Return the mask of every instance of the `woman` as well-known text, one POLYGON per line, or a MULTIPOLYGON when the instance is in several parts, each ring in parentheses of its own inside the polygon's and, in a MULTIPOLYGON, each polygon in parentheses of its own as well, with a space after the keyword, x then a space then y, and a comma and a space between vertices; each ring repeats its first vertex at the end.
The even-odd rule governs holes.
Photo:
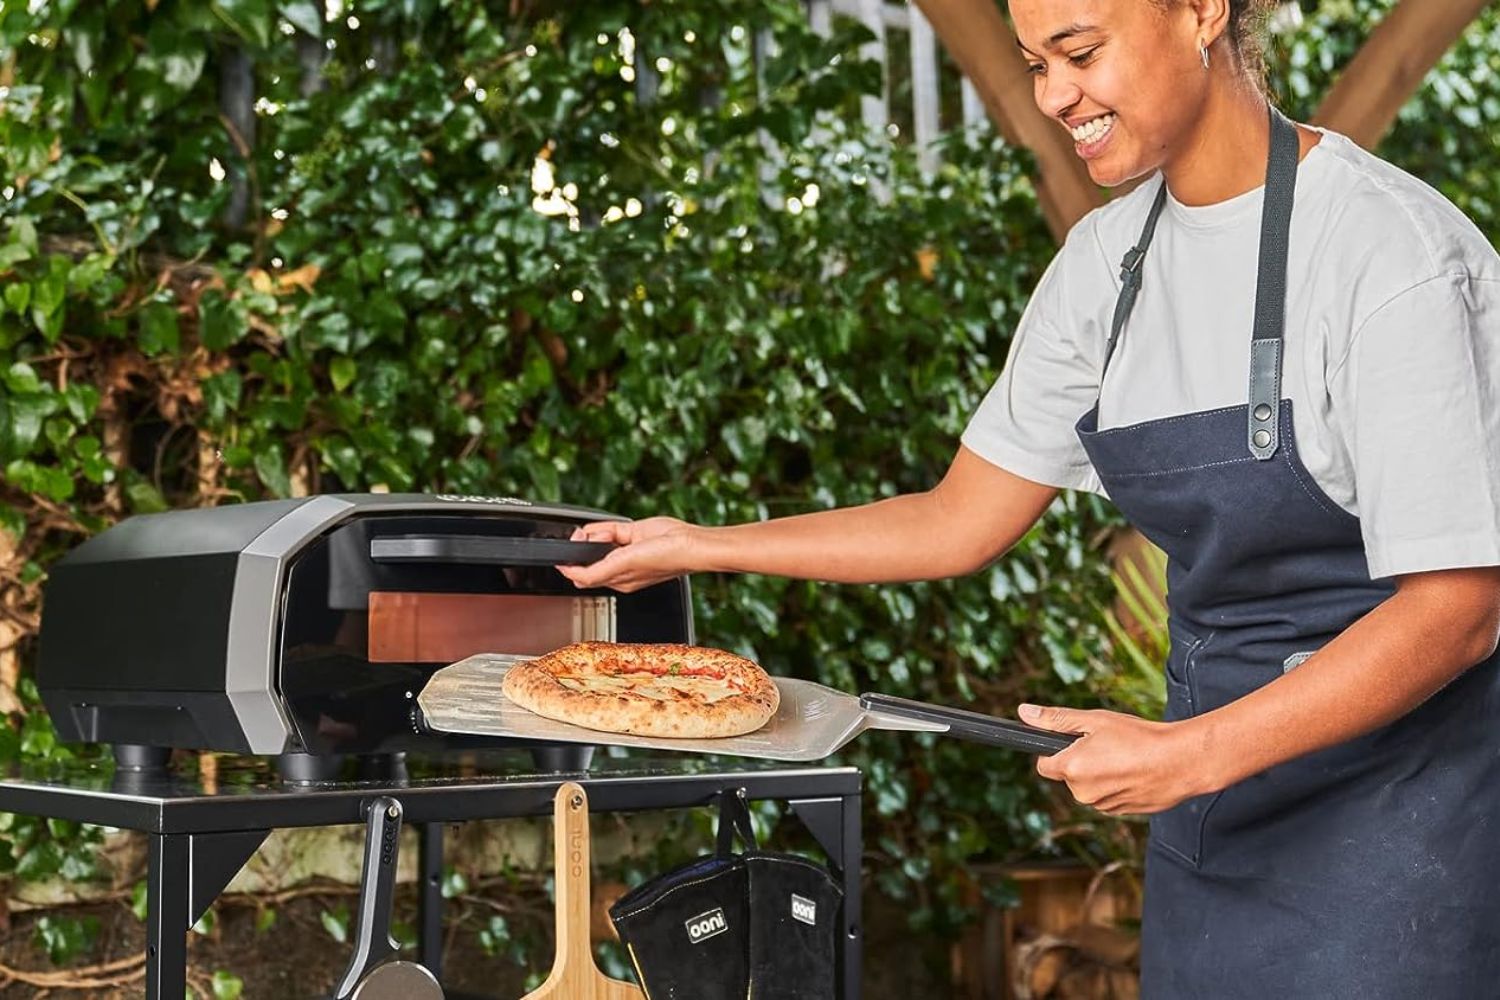
POLYGON ((1464 1000, 1500 996, 1500 891, 1489 884, 1500 842, 1500 259, 1479 232, 1436 192, 1334 133, 1292 124, 1270 108, 1261 87, 1256 0, 1010 0, 1041 110, 1070 130, 1094 180, 1107 186, 1146 176, 1137 188, 1079 222, 1038 285, 1002 374, 969 425, 948 474, 934 490, 859 507, 747 525, 708 529, 665 518, 591 526, 578 536, 622 543, 598 565, 566 570, 576 584, 629 590, 690 570, 758 572, 854 583, 929 579, 973 572, 1007 551, 1046 509, 1060 487, 1103 492, 1169 556, 1170 647, 1166 722, 1104 712, 1021 706, 1026 722, 1083 736, 1037 769, 1106 813, 1152 813, 1143 938, 1143 994, 1148 1000, 1252 997, 1464 1000))

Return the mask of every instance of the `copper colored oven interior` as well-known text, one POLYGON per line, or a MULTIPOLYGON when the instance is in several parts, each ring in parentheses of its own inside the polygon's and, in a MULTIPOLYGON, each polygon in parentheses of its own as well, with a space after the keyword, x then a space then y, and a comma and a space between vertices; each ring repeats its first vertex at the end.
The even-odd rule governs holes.
POLYGON ((372 591, 369 595, 368 627, 368 661, 391 663, 451 663, 477 653, 503 653, 534 656, 544 654, 576 640, 614 640, 614 598, 500 594, 433 593, 372 591))

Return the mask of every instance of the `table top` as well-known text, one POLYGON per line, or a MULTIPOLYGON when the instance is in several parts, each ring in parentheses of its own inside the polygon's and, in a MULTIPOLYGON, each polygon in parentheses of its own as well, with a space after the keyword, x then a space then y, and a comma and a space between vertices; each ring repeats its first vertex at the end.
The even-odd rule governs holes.
POLYGON ((80 762, 43 771, 13 768, 0 774, 0 811, 58 818, 154 833, 196 833, 361 823, 365 804, 378 795, 392 795, 401 801, 407 823, 550 815, 555 788, 569 780, 584 784, 594 813, 707 805, 722 787, 744 787, 751 799, 820 799, 858 794, 862 783, 859 770, 848 766, 796 766, 743 759, 613 750, 599 749, 587 771, 541 771, 526 751, 484 751, 442 755, 410 755, 378 777, 360 776, 357 763, 349 762, 339 779, 298 783, 281 778, 270 759, 218 754, 210 771, 198 768, 196 755, 180 755, 169 770, 128 771, 109 762, 80 762))

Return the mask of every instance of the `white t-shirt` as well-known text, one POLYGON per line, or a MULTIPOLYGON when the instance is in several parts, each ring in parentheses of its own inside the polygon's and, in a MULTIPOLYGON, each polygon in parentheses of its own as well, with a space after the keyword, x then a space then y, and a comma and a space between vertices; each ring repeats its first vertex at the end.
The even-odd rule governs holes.
MULTIPOLYGON (((1471 222, 1438 192, 1337 133, 1326 131, 1299 167, 1291 232, 1282 392, 1292 401, 1297 447, 1308 470, 1331 499, 1360 518, 1369 570, 1375 578, 1426 570, 1500 564, 1500 256, 1471 222)), ((1143 267, 1143 287, 1102 387, 1100 429, 1246 403, 1263 188, 1223 202, 1191 208, 1169 196, 1143 267)), ((1136 242, 1161 181, 1154 177, 1079 221, 1042 277, 1017 329, 1005 369, 970 421, 961 442, 979 456, 1024 478, 1059 487, 1105 493, 1073 429, 1098 396, 1100 369, 1118 289, 1120 257, 1136 242)))

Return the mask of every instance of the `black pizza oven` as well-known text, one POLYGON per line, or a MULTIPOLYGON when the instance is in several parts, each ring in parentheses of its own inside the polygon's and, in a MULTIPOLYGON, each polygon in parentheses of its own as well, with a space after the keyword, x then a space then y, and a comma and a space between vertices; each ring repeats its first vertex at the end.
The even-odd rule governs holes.
POLYGON ((693 643, 694 635, 688 582, 682 577, 629 594, 579 590, 555 569, 560 564, 593 562, 608 546, 567 540, 577 524, 619 517, 595 510, 499 497, 399 495, 326 495, 314 497, 143 515, 128 519, 84 543, 53 566, 45 590, 37 684, 62 739, 113 743, 122 760, 144 759, 168 747, 274 755, 378 754, 494 745, 494 741, 423 731, 412 723, 415 698, 435 670, 475 652, 542 653, 579 639, 693 643))

